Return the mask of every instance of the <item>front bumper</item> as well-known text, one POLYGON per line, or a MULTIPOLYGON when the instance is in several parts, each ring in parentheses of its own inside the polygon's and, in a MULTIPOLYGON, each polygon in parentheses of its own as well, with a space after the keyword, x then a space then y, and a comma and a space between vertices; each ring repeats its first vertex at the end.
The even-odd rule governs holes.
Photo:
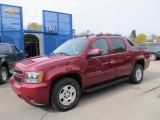
POLYGON ((29 103, 35 105, 45 105, 49 103, 49 96, 50 90, 47 84, 43 83, 39 84, 27 84, 23 83, 21 84, 17 84, 14 80, 12 76, 10 79, 10 83, 12 88, 17 95, 24 100, 29 103))

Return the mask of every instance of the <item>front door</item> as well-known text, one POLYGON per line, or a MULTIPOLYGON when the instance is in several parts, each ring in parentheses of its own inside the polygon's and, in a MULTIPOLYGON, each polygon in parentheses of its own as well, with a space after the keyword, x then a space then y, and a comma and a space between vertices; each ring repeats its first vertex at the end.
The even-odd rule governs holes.
POLYGON ((87 75, 90 86, 91 85, 103 82, 111 79, 114 78, 115 67, 115 63, 111 61, 113 60, 113 56, 110 55, 110 50, 106 39, 104 38, 99 38, 101 39, 96 39, 93 43, 89 49, 89 50, 91 49, 98 48, 102 50, 102 54, 100 56, 92 57, 88 58, 86 65, 87 65, 86 68, 87 75))

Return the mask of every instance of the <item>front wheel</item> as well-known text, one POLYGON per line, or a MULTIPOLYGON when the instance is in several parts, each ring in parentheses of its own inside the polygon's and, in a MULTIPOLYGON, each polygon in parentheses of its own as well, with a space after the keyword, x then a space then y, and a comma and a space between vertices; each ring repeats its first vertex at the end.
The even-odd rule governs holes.
POLYGON ((130 77, 130 82, 134 84, 138 84, 142 82, 143 78, 143 73, 144 69, 143 69, 142 65, 136 64, 138 65, 135 65, 134 69, 130 77))
POLYGON ((7 82, 9 75, 8 71, 6 67, 2 66, 0 69, 0 84, 3 84, 7 82))
POLYGON ((77 104, 81 95, 81 90, 80 86, 77 81, 71 78, 64 78, 62 79, 53 85, 52 89, 51 98, 51 102, 52 108, 53 106, 56 110, 63 111, 67 111, 75 107, 77 104))

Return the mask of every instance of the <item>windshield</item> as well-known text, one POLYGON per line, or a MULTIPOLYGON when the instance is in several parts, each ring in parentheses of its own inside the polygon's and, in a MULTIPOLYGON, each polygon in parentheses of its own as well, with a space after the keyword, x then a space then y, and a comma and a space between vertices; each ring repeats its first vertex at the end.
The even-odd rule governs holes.
POLYGON ((8 45, 0 44, 0 53, 10 53, 10 49, 8 45))
POLYGON ((61 54, 71 56, 75 56, 80 55, 83 51, 88 42, 88 39, 84 38, 79 38, 75 39, 69 40, 60 46, 54 51, 53 52, 52 54, 61 54))

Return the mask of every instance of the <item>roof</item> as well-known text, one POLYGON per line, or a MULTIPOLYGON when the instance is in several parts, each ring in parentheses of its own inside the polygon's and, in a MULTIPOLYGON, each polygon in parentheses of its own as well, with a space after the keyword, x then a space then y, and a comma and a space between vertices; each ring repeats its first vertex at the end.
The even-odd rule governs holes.
POLYGON ((0 43, 0 45, 12 45, 15 46, 13 44, 5 43, 0 43))
POLYGON ((2 45, 9 45, 9 43, 0 43, 2 45))
POLYGON ((85 37, 89 38, 98 37, 111 37, 109 36, 114 37, 121 37, 123 36, 116 34, 112 34, 109 33, 105 34, 98 34, 84 35, 76 37, 77 38, 85 37))

